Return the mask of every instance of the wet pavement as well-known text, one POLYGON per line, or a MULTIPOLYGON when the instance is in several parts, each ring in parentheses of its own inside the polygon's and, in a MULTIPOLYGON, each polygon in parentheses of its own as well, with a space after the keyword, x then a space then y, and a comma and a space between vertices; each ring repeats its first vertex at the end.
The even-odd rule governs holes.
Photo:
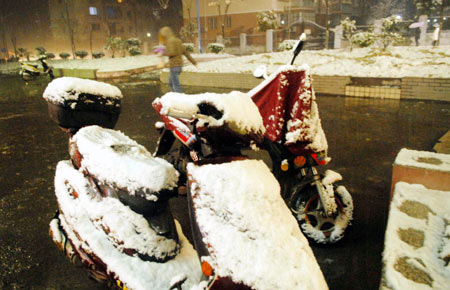
MULTIPOLYGON (((420 150, 431 150, 436 142, 450 127, 450 103, 347 98, 319 96, 318 101, 323 127, 327 135, 330 155, 333 159, 327 167, 343 174, 345 184, 353 196, 355 205, 354 221, 343 240, 331 246, 312 246, 327 281, 331 289, 378 289, 381 272, 381 259, 388 208, 392 164, 397 153, 403 147, 420 150)), ((57 161, 68 158, 66 137, 48 117, 46 104, 41 97, 48 79, 41 79, 26 85, 20 78, 0 76, 0 289, 104 289, 104 287, 88 279, 86 273, 70 264, 57 249, 48 234, 48 226, 57 206, 53 191, 53 179, 57 161)), ((116 127, 153 152, 158 135, 152 127, 157 118, 151 106, 152 100, 169 89, 149 81, 145 83, 118 84, 124 94, 123 111, 116 127)), ((189 234, 185 197, 172 200, 173 213, 180 221, 185 232, 189 234)), ((185 93, 206 92, 204 88, 185 88, 185 93)))

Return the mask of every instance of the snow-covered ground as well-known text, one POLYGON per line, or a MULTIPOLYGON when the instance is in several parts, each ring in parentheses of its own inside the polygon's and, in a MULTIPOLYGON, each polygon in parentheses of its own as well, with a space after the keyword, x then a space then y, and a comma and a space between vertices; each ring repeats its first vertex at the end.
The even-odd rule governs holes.
MULTIPOLYGON (((433 47, 429 46, 419 47, 391 47, 384 51, 373 48, 356 48, 351 51, 349 49, 317 50, 302 51, 294 63, 299 65, 305 63, 311 67, 311 74, 327 76, 327 75, 365 77, 386 77, 390 78, 417 77, 450 78, 450 46, 433 47)), ((250 73, 261 64, 267 65, 269 73, 273 72, 281 65, 289 63, 292 57, 292 52, 274 52, 237 57, 225 54, 193 54, 194 59, 202 60, 197 66, 189 65, 184 68, 185 71, 219 73, 250 73), (215 58, 224 58, 218 60, 215 58), (204 61, 210 59, 212 61, 204 61)), ((76 60, 58 60, 50 61, 51 65, 56 68, 83 69, 96 69, 100 72, 108 72, 129 70, 157 65, 162 59, 155 55, 140 55, 142 56, 76 60)), ((0 67, 3 71, 4 64, 0 67)))
MULTIPOLYGON (((407 77, 425 77, 450 78, 450 46, 430 47, 392 47, 385 51, 371 48, 359 48, 351 50, 345 49, 311 51, 302 51, 295 61, 296 64, 307 63, 311 68, 311 73, 317 75, 330 75, 364 77, 390 77, 394 78, 407 77)), ((250 73, 257 67, 262 64, 267 65, 268 71, 270 73, 276 70, 279 66, 290 62, 292 58, 292 52, 278 52, 274 53, 267 53, 222 60, 218 60, 199 64, 198 67, 190 66, 185 68, 186 71, 205 72, 222 72, 227 73, 246 72, 250 73)))
MULTIPOLYGON (((139 56, 132 56, 111 58, 91 59, 76 59, 60 60, 50 61, 51 65, 55 68, 78 69, 96 69, 100 72, 107 72, 129 70, 156 65, 164 59, 155 55, 141 55, 139 56)), ((192 54, 193 58, 199 60, 206 60, 211 59, 232 57, 232 55, 226 54, 219 54, 206 53, 204 54, 192 54)))

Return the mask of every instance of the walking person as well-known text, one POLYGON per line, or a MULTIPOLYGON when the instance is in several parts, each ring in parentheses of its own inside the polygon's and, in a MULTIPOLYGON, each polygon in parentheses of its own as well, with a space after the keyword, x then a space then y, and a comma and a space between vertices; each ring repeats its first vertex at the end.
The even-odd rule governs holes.
POLYGON ((433 40, 432 43, 433 46, 437 46, 438 45, 439 35, 439 31, 440 29, 439 24, 434 24, 435 30, 434 28, 432 39, 433 40))
POLYGON ((166 26, 160 29, 159 34, 159 40, 161 44, 165 45, 165 49, 163 53, 164 56, 168 56, 169 60, 168 65, 170 69, 170 76, 169 83, 171 87, 174 92, 182 92, 179 80, 179 76, 182 70, 183 62, 182 54, 193 64, 196 65, 196 61, 192 58, 189 52, 185 50, 181 40, 175 36, 171 28, 166 26))

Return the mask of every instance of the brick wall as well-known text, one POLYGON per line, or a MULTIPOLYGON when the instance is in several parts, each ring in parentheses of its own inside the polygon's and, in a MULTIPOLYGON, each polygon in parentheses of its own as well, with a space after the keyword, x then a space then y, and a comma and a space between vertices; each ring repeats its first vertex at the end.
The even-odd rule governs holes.
MULTIPOLYGON (((426 78, 404 78, 402 79, 397 79, 392 89, 401 90, 400 95, 400 99, 412 99, 431 100, 450 101, 450 79, 426 78)), ((205 73, 183 72, 180 77, 180 82, 183 85, 228 88, 233 89, 250 90, 262 81, 259 79, 255 79, 251 74, 239 73, 205 73)), ((337 95, 346 96, 346 87, 353 85, 350 76, 323 76, 313 75, 313 86, 316 93, 323 94, 337 95)), ((169 73, 163 72, 160 78, 163 83, 168 83, 169 73)), ((389 97, 382 95, 364 96, 367 97, 389 97)), ((365 84, 359 84, 363 89, 365 84)), ((368 83, 367 87, 370 87, 368 83)))
POLYGON ((450 79, 434 78, 402 78, 402 86, 401 99, 412 99, 433 100, 450 101, 450 79))

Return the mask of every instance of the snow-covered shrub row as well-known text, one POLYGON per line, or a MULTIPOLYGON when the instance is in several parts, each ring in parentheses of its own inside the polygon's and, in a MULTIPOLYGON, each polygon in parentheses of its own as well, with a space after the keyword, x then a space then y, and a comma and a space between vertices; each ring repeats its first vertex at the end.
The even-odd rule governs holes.
POLYGON ((286 51, 291 50, 294 48, 298 41, 299 40, 291 39, 285 39, 287 40, 283 40, 279 45, 278 50, 282 51, 286 51))
POLYGON ((190 53, 194 52, 194 44, 192 43, 183 43, 183 45, 186 51, 190 52, 190 53))

